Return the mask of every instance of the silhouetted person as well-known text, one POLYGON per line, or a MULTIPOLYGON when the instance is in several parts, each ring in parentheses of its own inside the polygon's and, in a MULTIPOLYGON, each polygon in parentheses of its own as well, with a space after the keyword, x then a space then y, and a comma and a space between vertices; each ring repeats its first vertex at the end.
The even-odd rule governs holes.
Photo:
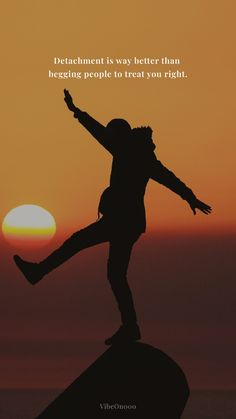
POLYGON ((56 250, 44 260, 39 263, 35 263, 23 261, 18 255, 14 256, 15 262, 26 278, 32 284, 36 284, 48 273, 60 265, 81 250, 103 242, 109 242, 110 246, 108 262, 108 278, 121 314, 122 325, 114 335, 104 342, 109 345, 115 343, 141 339, 131 292, 127 280, 127 270, 133 245, 144 231, 146 226, 144 200, 145 188, 150 178, 166 186, 186 200, 196 215, 196 208, 206 214, 211 213, 211 208, 196 198, 193 192, 158 160, 154 153, 155 146, 152 140, 152 131, 151 127, 131 128, 128 122, 122 119, 114 119, 109 122, 106 127, 101 124, 74 105, 72 98, 68 91, 64 90, 66 103, 70 111, 74 112, 74 116, 113 157, 110 185, 102 194, 99 205, 99 213, 103 215, 98 221, 75 233, 56 250))

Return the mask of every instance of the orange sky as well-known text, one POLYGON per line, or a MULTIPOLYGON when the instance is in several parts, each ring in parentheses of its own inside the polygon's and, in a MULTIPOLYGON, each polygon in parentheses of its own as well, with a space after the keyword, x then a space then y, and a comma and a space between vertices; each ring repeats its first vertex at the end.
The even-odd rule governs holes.
MULTIPOLYGON (((199 198, 213 206, 214 212, 209 218, 201 214, 195 218, 183 201, 162 187, 150 182, 146 199, 149 228, 170 229, 235 229, 235 200, 232 194, 234 183, 233 175, 235 148, 233 141, 235 130, 233 111, 234 97, 229 94, 234 82, 232 43, 233 17, 232 3, 228 0, 223 7, 216 3, 212 14, 212 2, 206 4, 202 1, 195 4, 184 1, 165 5, 152 1, 140 3, 122 1, 116 6, 107 1, 97 4, 80 4, 72 0, 70 4, 51 1, 46 4, 26 1, 14 4, 14 14, 11 5, 5 4, 1 31, 8 47, 2 51, 2 79, 7 81, 2 86, 1 127, 2 133, 0 174, 3 181, 0 186, 2 219, 10 209, 20 204, 31 203, 43 206, 55 216, 59 231, 73 230, 93 221, 96 217, 97 205, 100 193, 108 182, 111 159, 109 155, 94 142, 67 110, 63 100, 63 88, 68 87, 80 107, 105 124, 114 117, 124 117, 134 126, 149 124, 154 130, 153 137, 157 145, 157 154, 161 161, 192 188, 199 198), (188 79, 170 80, 165 79, 151 80, 58 80, 48 79, 48 70, 60 71, 53 63, 54 56, 65 57, 161 57, 166 56, 182 59, 181 68, 188 73, 188 79)), ((76 69, 68 66, 62 66, 60 70, 76 69)))

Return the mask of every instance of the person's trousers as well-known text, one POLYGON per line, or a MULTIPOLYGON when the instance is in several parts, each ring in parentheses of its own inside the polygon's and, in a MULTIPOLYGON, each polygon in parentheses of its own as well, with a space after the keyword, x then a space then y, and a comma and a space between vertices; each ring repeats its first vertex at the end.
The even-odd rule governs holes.
POLYGON ((139 237, 140 233, 129 232, 124 228, 115 230, 111 228, 104 218, 75 233, 50 255, 45 259, 39 263, 39 265, 44 275, 59 266, 78 252, 86 248, 105 242, 110 242, 109 254, 107 270, 108 278, 119 308, 121 315, 122 323, 126 325, 136 323, 137 319, 133 301, 132 294, 127 281, 127 272, 132 249, 135 242, 139 237))

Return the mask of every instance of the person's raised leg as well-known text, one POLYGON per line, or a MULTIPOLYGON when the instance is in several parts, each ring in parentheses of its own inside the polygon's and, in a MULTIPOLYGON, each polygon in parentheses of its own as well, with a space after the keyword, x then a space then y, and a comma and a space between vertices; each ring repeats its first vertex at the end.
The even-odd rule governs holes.
POLYGON ((133 238, 121 237, 117 237, 110 241, 110 247, 108 263, 108 278, 120 312, 122 325, 114 335, 105 340, 105 344, 109 345, 129 342, 139 340, 141 337, 139 328, 137 324, 137 318, 132 295, 127 279, 127 272, 132 249, 134 243, 138 237, 133 238))
POLYGON ((53 252, 47 257, 39 263, 34 263, 22 260, 18 255, 14 255, 14 260, 16 264, 28 281, 33 285, 40 281, 43 277, 45 275, 62 264, 78 252, 84 249, 106 241, 108 240, 108 235, 106 225, 102 219, 80 230, 75 233, 69 238, 57 249, 53 252))

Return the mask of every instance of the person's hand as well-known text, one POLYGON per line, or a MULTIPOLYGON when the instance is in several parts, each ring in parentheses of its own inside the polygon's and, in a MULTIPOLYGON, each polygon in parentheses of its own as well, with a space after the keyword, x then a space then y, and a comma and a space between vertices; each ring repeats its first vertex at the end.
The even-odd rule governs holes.
POLYGON ((65 94, 64 100, 66 103, 69 110, 73 112, 76 112, 77 109, 73 102, 72 96, 70 94, 68 90, 64 89, 64 96, 65 94))
POLYGON ((193 201, 188 202, 192 210, 194 215, 196 215, 196 209, 200 210, 202 212, 207 215, 211 213, 212 209, 210 206, 201 201, 196 198, 197 199, 191 200, 193 201))

